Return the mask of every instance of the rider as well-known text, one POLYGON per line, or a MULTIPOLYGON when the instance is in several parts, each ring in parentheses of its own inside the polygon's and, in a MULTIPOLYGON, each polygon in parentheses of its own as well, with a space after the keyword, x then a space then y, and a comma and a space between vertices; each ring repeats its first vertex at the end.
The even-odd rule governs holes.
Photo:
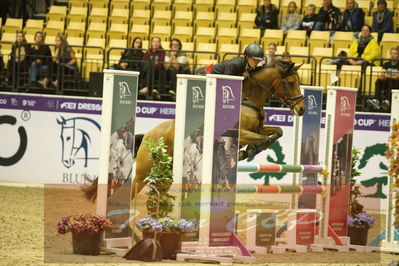
POLYGON ((133 152, 133 148, 134 138, 133 134, 129 131, 129 129, 127 125, 123 125, 122 128, 122 135, 123 143, 126 148, 127 149, 131 152, 133 152))
POLYGON ((219 74, 241 76, 248 77, 248 72, 254 69, 260 65, 264 64, 265 57, 263 49, 257 44, 254 43, 247 46, 244 51, 244 57, 236 57, 222 62, 214 65, 210 65, 206 67, 201 68, 195 71, 196 73, 207 74, 219 74))

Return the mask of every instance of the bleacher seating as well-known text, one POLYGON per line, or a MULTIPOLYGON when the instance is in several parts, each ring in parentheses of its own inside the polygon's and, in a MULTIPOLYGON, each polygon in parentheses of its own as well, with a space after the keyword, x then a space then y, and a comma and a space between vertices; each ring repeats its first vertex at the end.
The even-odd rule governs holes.
MULTIPOLYGON (((304 84, 328 85, 330 73, 337 70, 335 65, 326 65, 327 59, 320 61, 322 57, 336 56, 341 51, 347 51, 354 39, 353 33, 337 31, 331 40, 328 31, 313 31, 309 39, 304 30, 290 30, 285 38, 281 29, 266 29, 264 36, 260 36, 260 30, 254 28, 255 12, 257 6, 263 4, 263 0, 95 0, 69 0, 68 6, 51 6, 44 20, 31 19, 27 20, 8 18, 1 28, 1 42, 15 42, 15 31, 23 29, 27 40, 32 43, 36 31, 43 31, 46 35, 45 43, 53 45, 57 33, 64 33, 68 41, 74 48, 77 57, 82 59, 82 78, 87 80, 93 70, 100 71, 109 60, 117 62, 122 51, 113 48, 121 48, 130 47, 134 38, 139 36, 143 41, 143 48, 147 50, 151 37, 160 37, 164 48, 169 50, 169 42, 172 37, 182 41, 184 50, 192 51, 196 50, 208 52, 199 54, 187 53, 192 63, 199 65, 223 59, 225 54, 230 54, 228 58, 243 51, 248 44, 257 43, 263 46, 266 52, 268 44, 272 42, 277 44, 277 55, 286 52, 304 57, 291 57, 292 61, 299 64, 305 64, 299 72, 304 84), (314 57, 317 61, 317 66, 307 57, 314 57), (310 74, 314 69, 315 75, 310 74)), ((340 72, 336 72, 340 79, 340 85, 359 87, 362 73, 360 67, 345 66, 340 72)), ((398 46, 399 33, 390 33, 386 33, 380 43, 381 57, 389 57, 389 48, 398 46)), ((376 4, 372 7, 369 0, 357 0, 358 6, 364 10, 366 24, 372 24, 372 14, 376 9, 376 4)), ((307 4, 315 4, 319 9, 323 0, 294 0, 297 5, 297 10, 303 17, 307 4)), ((388 8, 394 11, 394 32, 399 28, 399 2, 388 0, 388 8)), ((271 0, 280 9, 279 23, 282 15, 286 14, 290 0, 271 0)), ((373 93, 375 74, 368 68, 365 73, 372 76, 372 80, 364 80, 365 89, 373 93)), ((346 0, 333 0, 333 4, 343 11, 346 7, 346 0)), ((11 53, 11 44, 1 44, 1 54, 11 53)), ((380 71, 376 66, 374 71, 380 71)), ((377 38, 376 33, 371 34, 377 38)))

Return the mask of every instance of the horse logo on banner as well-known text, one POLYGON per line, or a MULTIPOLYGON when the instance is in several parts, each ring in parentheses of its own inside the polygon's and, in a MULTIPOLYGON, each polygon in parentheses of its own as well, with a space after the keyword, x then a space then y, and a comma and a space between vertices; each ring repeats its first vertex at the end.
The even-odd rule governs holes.
POLYGON ((124 82, 119 82, 119 96, 121 100, 125 99, 127 97, 131 96, 131 91, 129 87, 128 83, 123 81, 124 82))
POLYGON ((340 96, 340 100, 341 112, 345 112, 351 108, 349 101, 349 100, 346 96, 342 96, 341 98, 340 96))
POLYGON ((192 98, 193 104, 198 104, 199 102, 204 100, 204 96, 200 87, 198 86, 193 86, 192 89, 192 98))
POLYGON ((235 99, 235 97, 230 86, 222 86, 223 94, 223 104, 227 104, 231 101, 234 101, 235 99))
POLYGON ((101 129, 100 125, 94 120, 89 118, 81 117, 77 117, 66 119, 62 115, 56 122, 61 126, 61 134, 60 134, 62 145, 62 157, 61 159, 63 164, 66 168, 70 168, 75 164, 76 160, 84 160, 84 167, 87 167, 89 159, 100 159, 97 157, 91 157, 89 150, 92 144, 97 145, 100 143, 93 143, 93 142, 90 136, 96 130, 100 131, 101 129))
POLYGON ((308 105, 308 110, 313 110, 318 108, 318 105, 316 99, 314 95, 309 95, 307 98, 308 103, 307 107, 308 105))

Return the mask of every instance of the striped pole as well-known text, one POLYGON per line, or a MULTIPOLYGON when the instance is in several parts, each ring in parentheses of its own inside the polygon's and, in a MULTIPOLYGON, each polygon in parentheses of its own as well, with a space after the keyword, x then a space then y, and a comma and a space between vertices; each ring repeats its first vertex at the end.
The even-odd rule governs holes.
POLYGON ((280 194, 285 193, 289 194, 296 193, 319 194, 324 192, 326 188, 324 186, 314 185, 259 185, 246 185, 242 186, 238 186, 236 189, 236 193, 246 193, 251 194, 255 193, 262 194, 280 194))
POLYGON ((237 166, 238 172, 254 172, 273 173, 277 173, 281 172, 285 173, 292 172, 315 173, 320 173, 326 170, 326 166, 322 165, 298 165, 282 164, 284 165, 276 164, 242 164, 237 166))

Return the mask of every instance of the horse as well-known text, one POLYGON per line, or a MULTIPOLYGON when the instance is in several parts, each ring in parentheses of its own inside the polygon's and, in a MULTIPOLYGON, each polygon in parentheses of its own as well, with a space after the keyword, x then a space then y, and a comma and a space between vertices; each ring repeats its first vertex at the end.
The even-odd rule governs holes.
MULTIPOLYGON (((259 144, 263 151, 283 135, 282 130, 278 127, 264 126, 265 114, 263 110, 263 106, 269 97, 273 95, 278 98, 290 108, 292 114, 302 116, 305 110, 304 98, 300 90, 300 80, 297 71, 301 65, 297 66, 293 63, 288 62, 278 59, 276 59, 269 65, 257 69, 249 74, 248 78, 244 80, 242 93, 243 99, 241 107, 239 145, 244 146, 249 145, 249 150, 259 144)), ((153 164, 148 147, 141 145, 138 149, 136 161, 136 175, 133 181, 132 200, 140 192, 145 185, 144 179, 147 177, 153 164)), ((156 139, 163 137, 164 141, 168 148, 167 154, 173 157, 175 122, 173 119, 160 124, 145 134, 143 139, 151 138, 156 139)))
MULTIPOLYGON (((249 73, 249 77, 243 81, 241 112, 240 118, 239 143, 241 147, 248 145, 247 150, 240 154, 240 161, 246 156, 245 152, 250 151, 256 151, 251 154, 267 149, 274 142, 281 137, 283 133, 280 127, 264 126, 265 114, 263 110, 263 106, 271 95, 278 98, 290 108, 292 114, 302 116, 305 110, 304 98, 300 90, 300 80, 297 71, 301 65, 297 66, 293 63, 287 62, 276 58, 271 64, 257 69, 249 73)), ((144 180, 149 174, 153 165, 150 149, 146 146, 141 144, 138 148, 136 156, 136 174, 132 184, 132 200, 144 188, 145 184, 144 180)), ((162 137, 167 148, 167 154, 173 157, 174 144, 175 120, 170 120, 161 123, 145 134, 142 140, 149 138, 157 140, 162 137)), ((92 190, 96 189, 96 183, 92 190)))
POLYGON ((76 160, 84 160, 84 167, 87 167, 88 159, 98 159, 98 157, 90 157, 89 150, 91 139, 89 133, 93 127, 99 130, 101 129, 100 125, 94 120, 89 118, 83 117, 77 117, 66 119, 62 116, 58 120, 57 118, 57 123, 61 126, 61 130, 60 137, 62 141, 62 162, 65 167, 69 168, 74 165, 76 160), (82 153, 83 151, 83 157, 77 157, 82 153))

